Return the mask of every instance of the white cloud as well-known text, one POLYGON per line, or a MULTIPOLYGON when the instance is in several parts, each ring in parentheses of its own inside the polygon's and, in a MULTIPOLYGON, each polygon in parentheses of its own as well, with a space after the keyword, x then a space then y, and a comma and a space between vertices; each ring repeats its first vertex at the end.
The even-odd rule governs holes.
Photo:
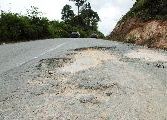
POLYGON ((113 7, 109 5, 104 6, 106 7, 100 9, 98 12, 101 19, 101 22, 99 24, 99 28, 102 32, 106 34, 106 35, 109 34, 116 24, 118 20, 118 16, 119 18, 121 14, 120 9, 119 7, 113 7))
MULTIPOLYGON (((98 12, 99 15, 101 19, 101 21, 99 24, 99 30, 103 32, 106 35, 110 33, 115 26, 118 21, 132 6, 134 2, 135 1, 129 0, 88 0, 91 4, 93 9, 98 12)), ((70 3, 69 0, 32 0, 0 0, 0 9, 5 10, 10 10, 13 12, 18 12, 24 14, 26 13, 26 9, 30 8, 30 6, 34 6, 38 7, 40 11, 44 13, 44 16, 49 17, 47 18, 51 19, 61 20, 61 11, 62 7, 66 4, 71 4, 76 11, 76 8, 71 1, 70 3)))

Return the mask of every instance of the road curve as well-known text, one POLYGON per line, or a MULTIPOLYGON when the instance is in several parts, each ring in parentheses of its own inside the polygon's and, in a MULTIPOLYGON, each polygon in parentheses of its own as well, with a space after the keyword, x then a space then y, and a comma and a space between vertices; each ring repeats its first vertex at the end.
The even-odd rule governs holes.
POLYGON ((1 45, 0 48, 0 74, 15 67, 19 66, 27 62, 37 58, 46 54, 53 51, 58 52, 56 51, 63 50, 67 50, 71 48, 84 47, 88 46, 103 45, 107 45, 107 42, 103 42, 99 40, 89 39, 50 39, 46 40, 41 40, 29 42, 25 42, 13 44, 9 44, 1 45))
POLYGON ((167 120, 167 51, 149 49, 144 47, 110 41, 94 39, 81 39, 52 39, 35 41, 12 44, 2 45, 0 47, 0 120, 11 120, 15 119, 20 120, 26 120, 30 119, 35 120, 89 120, 141 120, 167 120))

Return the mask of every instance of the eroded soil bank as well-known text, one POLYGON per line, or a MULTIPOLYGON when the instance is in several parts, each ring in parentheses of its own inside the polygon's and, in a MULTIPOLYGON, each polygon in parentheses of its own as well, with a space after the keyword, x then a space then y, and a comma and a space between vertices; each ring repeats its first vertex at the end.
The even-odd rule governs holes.
POLYGON ((134 44, 147 46, 151 48, 156 48, 167 49, 167 21, 161 20, 154 20, 144 21, 139 18, 135 17, 131 17, 133 18, 128 18, 128 19, 123 21, 118 24, 117 25, 110 35, 110 39, 113 40, 121 41, 130 43, 134 43, 134 44))

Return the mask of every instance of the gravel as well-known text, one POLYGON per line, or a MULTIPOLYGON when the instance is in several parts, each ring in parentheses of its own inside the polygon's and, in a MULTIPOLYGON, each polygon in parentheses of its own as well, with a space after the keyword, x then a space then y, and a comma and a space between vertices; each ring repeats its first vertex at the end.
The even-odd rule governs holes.
POLYGON ((59 52, 52 51, 28 62, 5 72, 0 75, 0 120, 30 120, 76 120, 133 120, 163 120, 167 119, 167 66, 166 59, 167 55, 166 51, 156 50, 148 50, 147 48, 114 42, 104 41, 92 39, 86 40, 77 39, 78 44, 86 43, 77 48, 73 46, 59 49, 59 52), (157 58, 151 55, 156 53, 157 58), (87 42, 91 42, 88 47, 87 42), (139 55, 136 51, 140 51, 139 55), (142 55, 141 53, 142 48, 142 55))

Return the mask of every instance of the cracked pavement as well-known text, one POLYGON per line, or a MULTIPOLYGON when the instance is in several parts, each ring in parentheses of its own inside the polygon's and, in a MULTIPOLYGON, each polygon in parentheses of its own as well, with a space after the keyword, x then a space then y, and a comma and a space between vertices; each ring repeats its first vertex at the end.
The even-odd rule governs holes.
POLYGON ((79 120, 156 120, 167 120, 167 51, 150 49, 134 45, 108 41, 92 39, 63 39, 61 40, 51 40, 30 42, 29 45, 22 43, 11 45, 0 46, 1 54, 4 58, 0 58, 2 60, 6 58, 5 64, 0 64, 2 71, 0 75, 0 120, 79 120), (11 58, 8 54, 3 53, 8 47, 10 55, 11 53, 9 48, 17 49, 18 53, 22 50, 24 50, 17 56, 15 52, 15 57, 11 58), (24 64, 17 66, 20 62, 24 64), (38 46, 32 49, 30 48, 35 46, 38 46), (24 58, 20 58, 20 56, 24 56, 24 58), (4 66, 8 63, 8 67, 4 66))

